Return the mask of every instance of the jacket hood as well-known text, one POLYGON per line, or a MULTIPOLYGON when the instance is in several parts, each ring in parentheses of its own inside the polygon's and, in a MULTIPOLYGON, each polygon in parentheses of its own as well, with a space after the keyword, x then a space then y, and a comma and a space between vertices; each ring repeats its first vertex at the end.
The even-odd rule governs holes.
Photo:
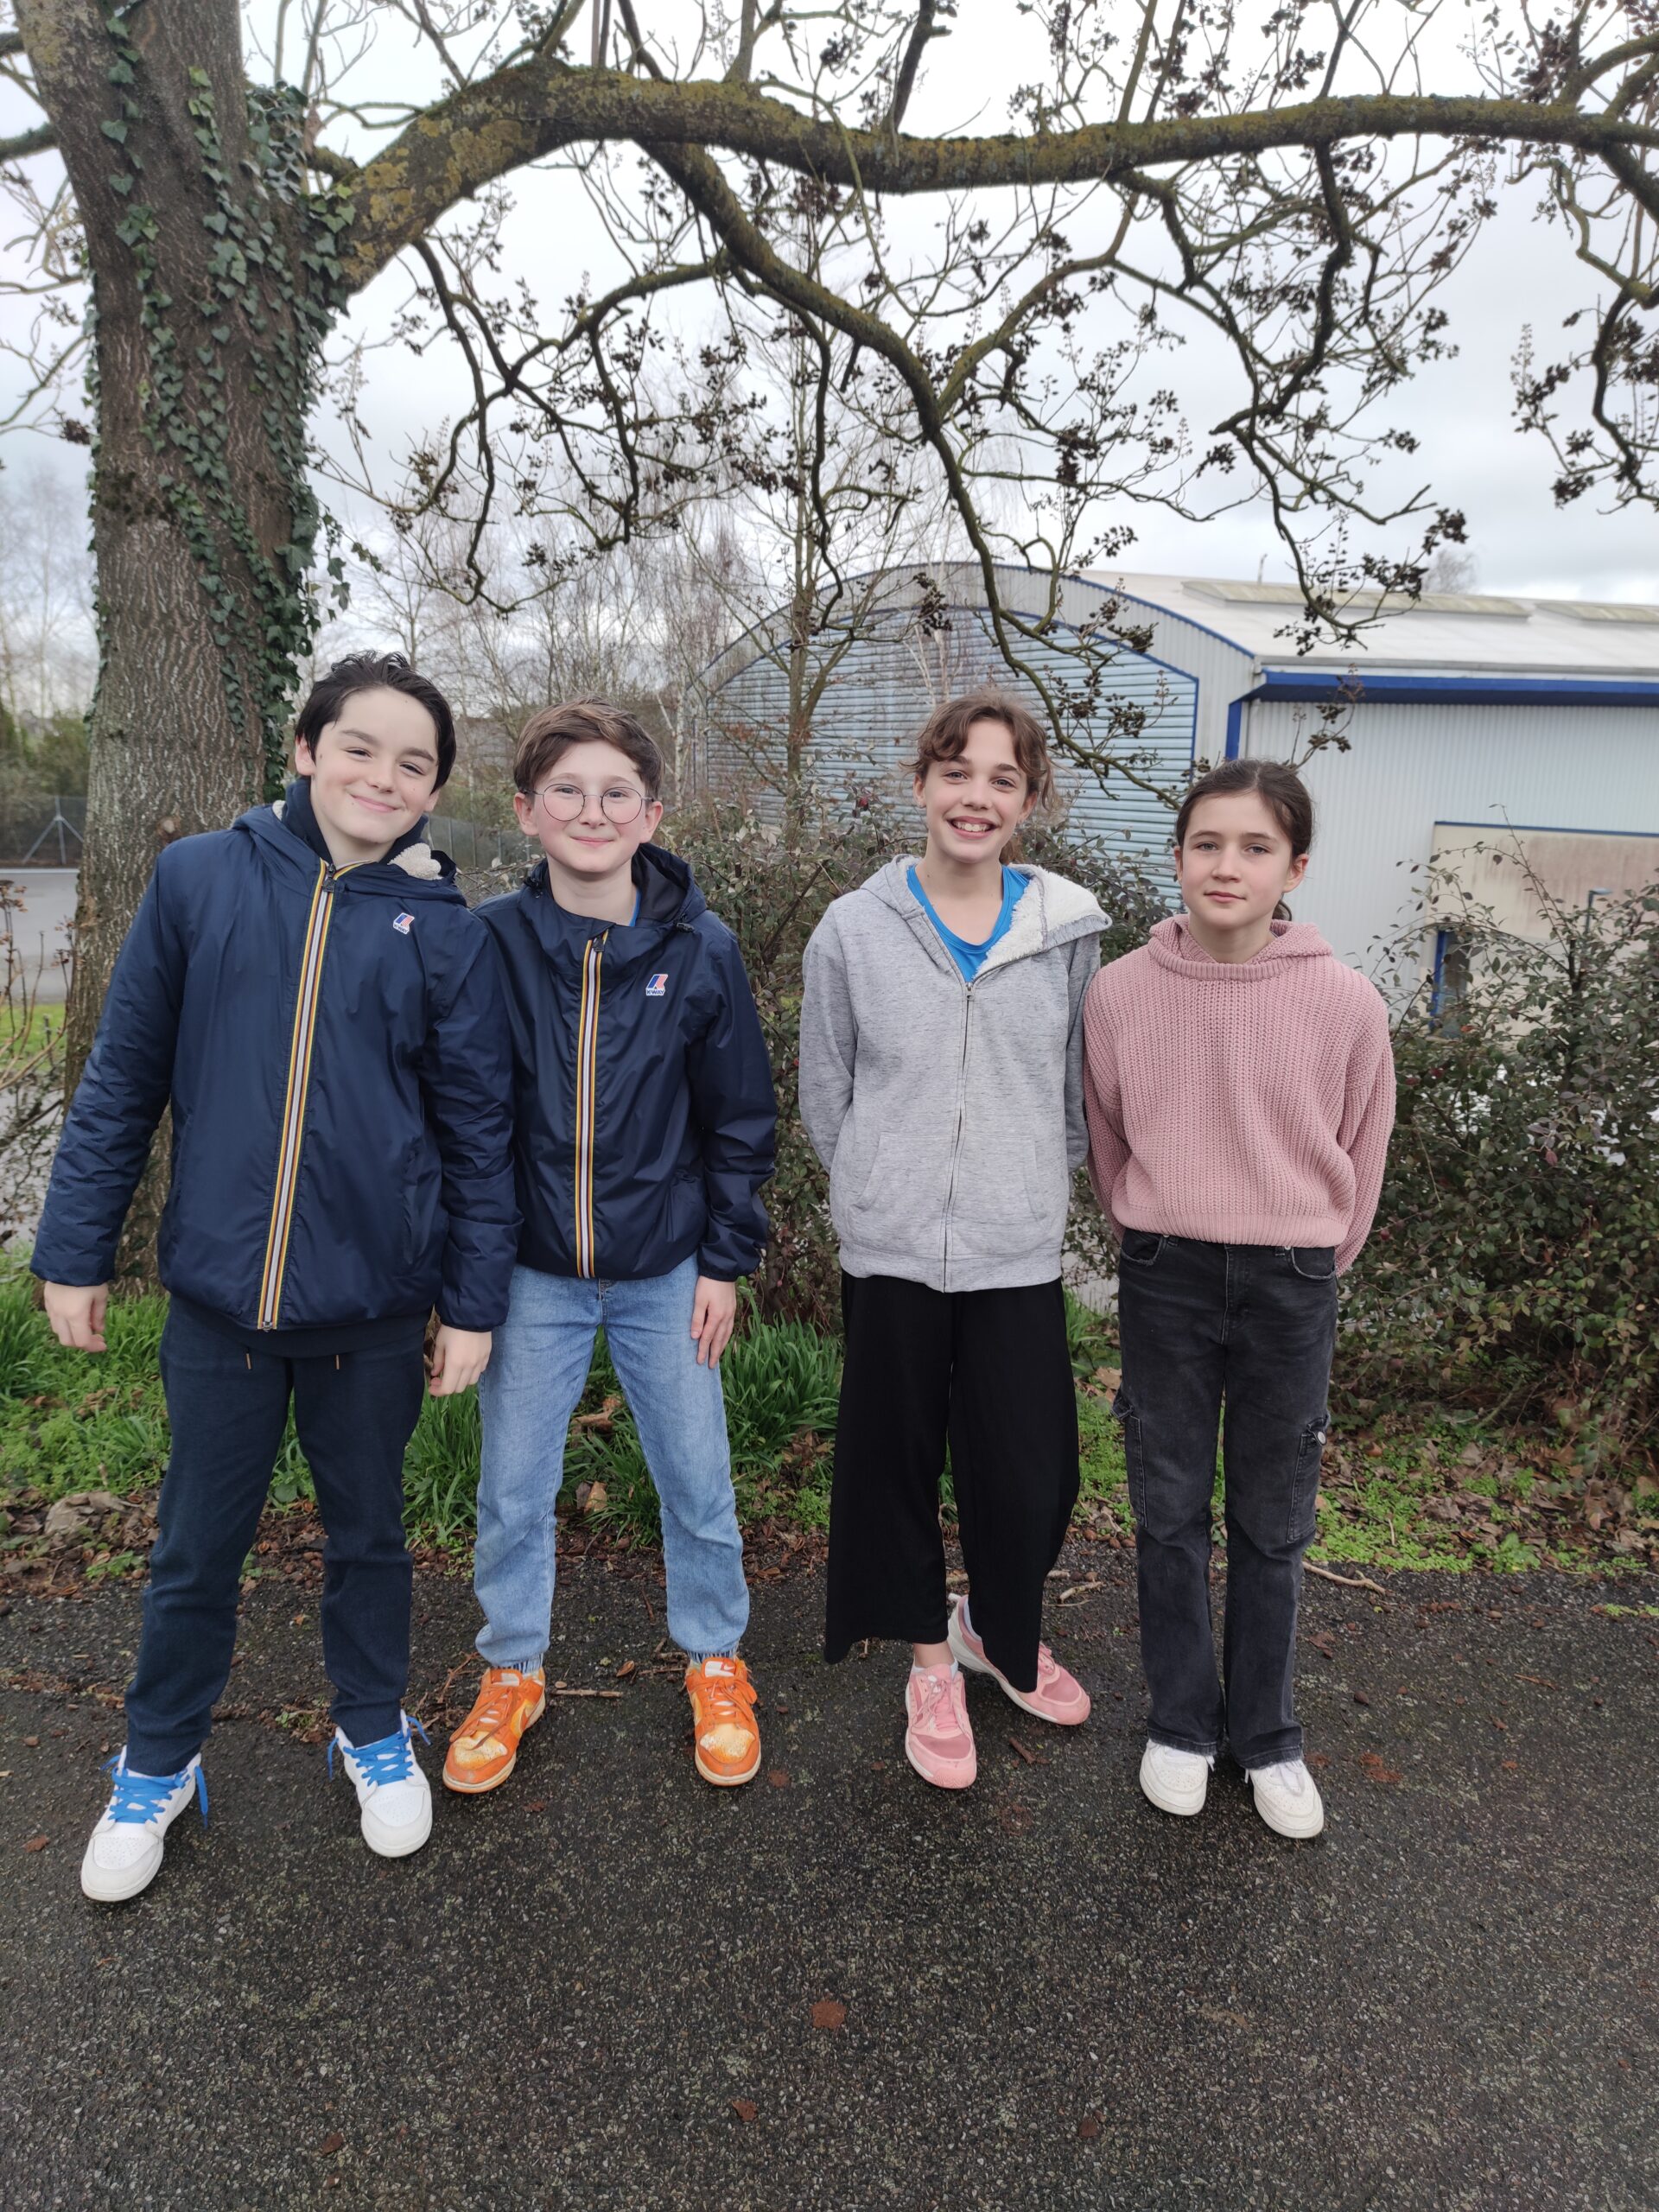
MULTIPOLYGON (((1091 893, 1068 879, 1030 865, 1014 864, 1014 873, 1026 879, 1028 887, 1016 904, 1007 932, 988 955, 981 973, 1084 937, 1099 934, 1107 925, 1107 918, 1091 893)), ((905 855, 887 863, 861 887, 925 931, 931 944, 938 939, 908 882, 912 858, 905 855)))
POLYGON ((1191 932, 1188 918, 1184 912, 1158 922, 1149 935, 1147 949, 1160 966, 1190 977, 1243 982, 1257 982, 1283 970, 1286 963, 1306 959, 1335 958, 1331 947, 1313 925, 1283 920, 1273 921, 1269 943, 1249 961, 1236 963, 1218 962, 1199 944, 1191 932))
MULTIPOLYGON (((352 888, 385 896, 436 898, 449 903, 466 903, 454 882, 455 869, 452 859, 424 842, 428 817, 423 817, 380 861, 353 865, 349 871, 352 888)), ((247 810, 232 827, 252 838, 264 855, 279 868, 308 882, 315 876, 311 858, 330 858, 311 808, 308 791, 302 779, 290 785, 285 799, 247 810)))
MULTIPOLYGON (((640 902, 639 920, 671 926, 693 923, 707 911, 707 903, 687 862, 680 855, 650 842, 636 850, 631 873, 640 902)), ((549 885, 547 862, 543 858, 526 874, 523 888, 534 898, 544 899, 556 909, 549 885)), ((568 917, 588 935, 593 927, 581 916, 568 917)))

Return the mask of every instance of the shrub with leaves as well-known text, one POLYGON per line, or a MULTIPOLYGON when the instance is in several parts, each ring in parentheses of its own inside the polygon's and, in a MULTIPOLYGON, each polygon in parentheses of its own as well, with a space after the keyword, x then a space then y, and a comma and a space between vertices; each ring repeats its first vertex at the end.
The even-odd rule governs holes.
MULTIPOLYGON (((1478 1376, 1516 1413, 1551 1413, 1577 1444, 1586 1473, 1602 1459, 1652 1450, 1659 1402, 1659 890, 1592 903, 1588 910, 1565 910, 1535 881, 1528 888, 1550 932, 1538 943, 1505 933, 1446 881, 1431 887, 1429 922, 1450 930, 1465 976, 1454 999, 1423 983, 1395 1026, 1400 1115, 1373 1238, 1354 1278, 1344 1357, 1351 1372, 1370 1368, 1423 1388, 1478 1376)), ((1402 950, 1421 963, 1422 928, 1402 950)))

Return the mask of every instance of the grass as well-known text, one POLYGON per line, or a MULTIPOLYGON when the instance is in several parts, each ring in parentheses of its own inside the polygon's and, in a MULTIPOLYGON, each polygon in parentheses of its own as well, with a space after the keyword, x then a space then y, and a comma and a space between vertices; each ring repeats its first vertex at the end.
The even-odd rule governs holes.
MULTIPOLYGON (((1517 1437, 1465 1412, 1421 1407, 1376 1410, 1357 1435, 1339 1429, 1327 1453, 1313 1560, 1338 1567, 1523 1570, 1643 1565, 1659 1529, 1659 1497, 1639 1478, 1626 1491, 1611 1490, 1615 1518, 1603 1529, 1596 1493, 1549 1439, 1517 1437)), ((168 1426, 156 1362, 166 1300, 149 1295, 111 1305, 105 1353, 92 1359, 60 1348, 34 1303, 30 1280, 14 1268, 0 1271, 0 1555, 39 1540, 10 1534, 10 1510, 93 1488, 128 1496, 153 1491, 166 1467, 168 1426)), ((841 1367, 839 1344, 800 1324, 765 1324, 748 1312, 721 1366, 741 1522, 818 1531, 828 1527, 831 1456, 841 1367)), ((601 1339, 564 1453, 563 1505, 620 1539, 659 1541, 659 1510, 641 1446, 601 1339)), ((406 1522, 418 1541, 465 1554, 474 1535, 480 1435, 477 1398, 426 1400, 405 1459, 406 1522)), ((1079 1527, 1123 1538, 1133 1530, 1121 1433, 1111 1409, 1116 1349, 1104 1324, 1068 1300, 1068 1340, 1077 1392, 1081 1474, 1079 1527)), ((277 1506, 310 1498, 311 1481, 290 1423, 270 1492, 277 1506)), ((134 1554, 98 1555, 87 1571, 115 1576, 143 1566, 134 1554)), ((943 1494, 947 1516, 953 1509, 947 1468, 943 1494)), ((1219 1470, 1214 1512, 1223 1510, 1219 1470)))

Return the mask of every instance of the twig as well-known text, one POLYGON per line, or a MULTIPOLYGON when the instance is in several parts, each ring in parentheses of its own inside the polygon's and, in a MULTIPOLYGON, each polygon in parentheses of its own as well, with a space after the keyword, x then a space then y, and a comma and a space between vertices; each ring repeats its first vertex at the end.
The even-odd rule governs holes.
POLYGON ((1369 1590, 1387 1597, 1394 1594, 1367 1576, 1351 1577, 1341 1574, 1307 1560, 1303 1561, 1305 1572, 1345 1587, 1369 1590))
POLYGON ((546 1694, 557 1697, 612 1700, 620 1700, 625 1694, 620 1690, 553 1686, 548 1688, 546 1694))
POLYGON ((1100 1580, 1090 1580, 1072 1586, 1059 1594, 1058 1602, 1063 1605, 1101 1589, 1105 1586, 1100 1580))
POLYGON ((1007 1739, 1010 1747, 1024 1763, 1028 1765, 1036 1764, 1035 1754, 1015 1737, 1010 1734, 1007 1739))

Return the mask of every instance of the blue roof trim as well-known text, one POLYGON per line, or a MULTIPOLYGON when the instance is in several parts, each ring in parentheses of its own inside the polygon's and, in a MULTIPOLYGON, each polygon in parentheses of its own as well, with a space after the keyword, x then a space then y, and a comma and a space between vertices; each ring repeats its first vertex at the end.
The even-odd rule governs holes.
POLYGON ((1629 830, 1586 829, 1569 825, 1516 823, 1503 821, 1496 823, 1459 820, 1436 819, 1433 827, 1466 827, 1486 831, 1548 834, 1580 836, 1638 837, 1659 839, 1659 832, 1629 830))
POLYGON ((1417 703, 1659 706, 1659 680, 1434 676, 1365 676, 1357 673, 1335 674, 1306 670, 1269 671, 1243 701, 1265 702, 1333 699, 1351 691, 1356 704, 1417 703))

